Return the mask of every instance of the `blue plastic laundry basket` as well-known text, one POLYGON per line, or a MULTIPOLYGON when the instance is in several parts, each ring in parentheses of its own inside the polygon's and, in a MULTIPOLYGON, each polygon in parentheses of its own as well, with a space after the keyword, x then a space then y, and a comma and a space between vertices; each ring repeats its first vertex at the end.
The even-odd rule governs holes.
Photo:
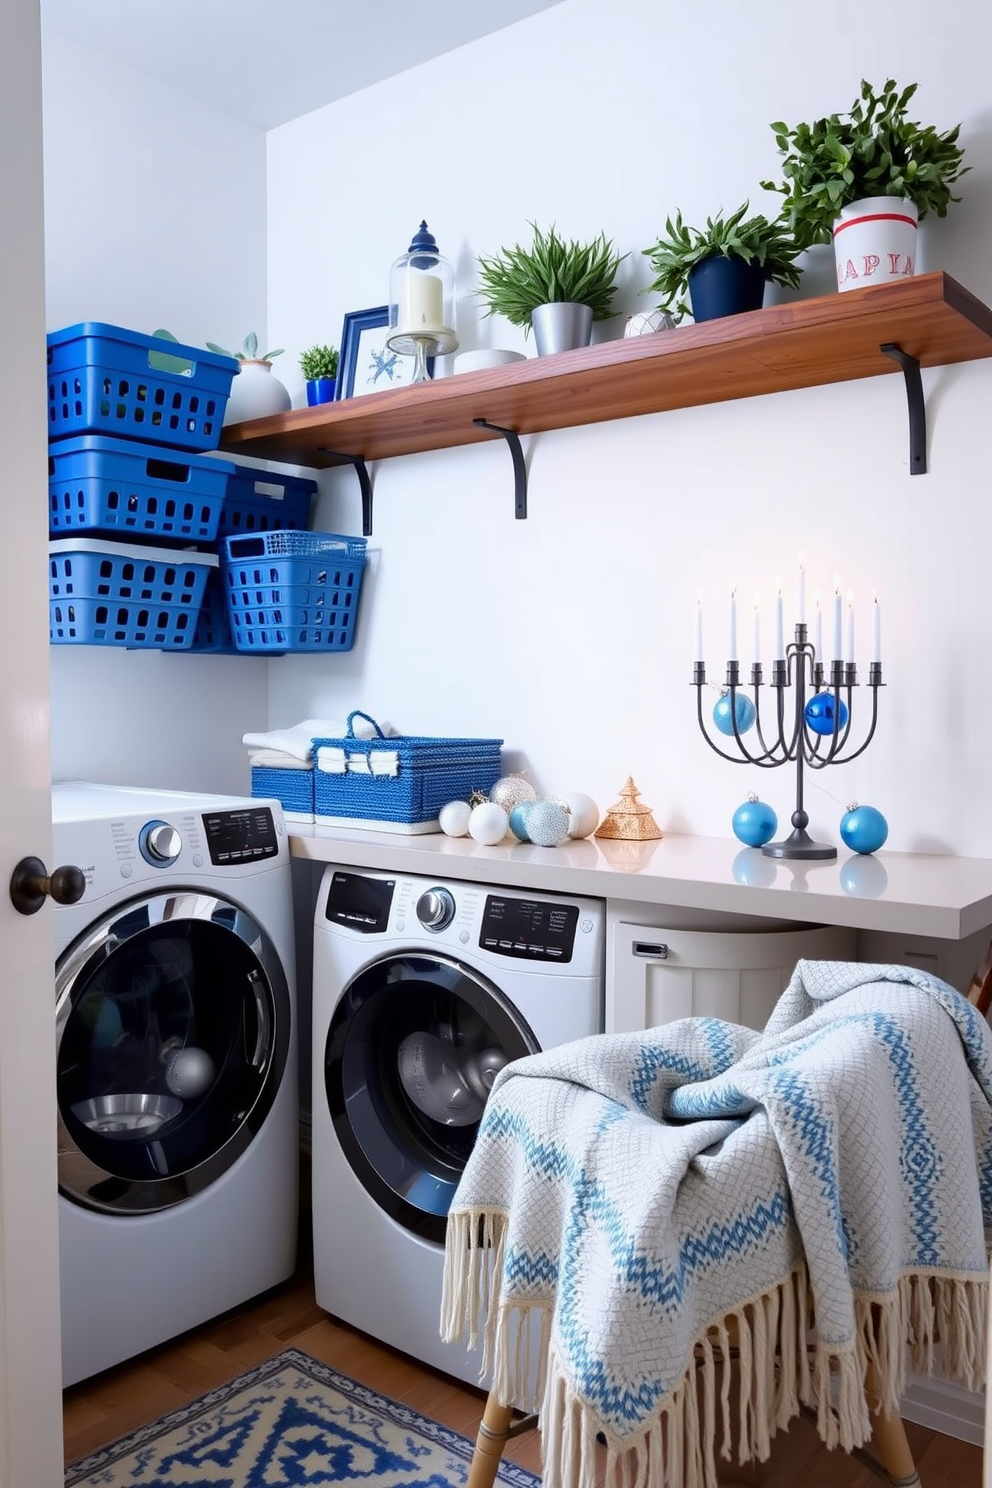
POLYGON ((366 559, 366 540, 332 533, 280 530, 226 538, 222 544, 224 581, 233 642, 237 650, 266 654, 277 652, 332 652, 350 650, 354 643, 359 598, 366 559))
POLYGON ((49 532, 55 536, 88 530, 141 539, 213 543, 217 536, 229 478, 234 472, 234 463, 211 456, 172 452, 155 445, 97 435, 84 435, 51 443, 49 450, 49 532))
POLYGON ((218 566, 218 555, 177 549, 156 548, 82 538, 67 538, 49 543, 50 638, 52 644, 114 645, 140 649, 189 650, 209 573, 218 566))
POLYGON ((312 501, 319 488, 314 479, 280 474, 239 464, 234 462, 222 504, 218 532, 218 538, 272 530, 302 530, 308 527, 312 501))
POLYGON ((99 322, 84 322, 48 335, 49 435, 53 440, 89 432, 134 438, 197 452, 217 448, 237 361, 208 351, 99 322))

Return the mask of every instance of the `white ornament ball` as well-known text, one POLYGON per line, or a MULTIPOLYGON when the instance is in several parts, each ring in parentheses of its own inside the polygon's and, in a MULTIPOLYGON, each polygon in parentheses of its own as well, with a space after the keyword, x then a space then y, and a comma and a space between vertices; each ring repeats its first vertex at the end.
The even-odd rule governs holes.
POLYGON ((468 834, 472 808, 469 803, 461 800, 455 800, 442 807, 439 813, 439 824, 441 831, 447 835, 455 837, 462 837, 468 834))
POLYGON ((506 811, 498 804, 490 801, 476 805, 471 811, 468 828, 469 835, 477 842, 483 845, 495 845, 502 841, 508 830, 508 817, 506 811))
POLYGON ((574 792, 562 797, 562 803, 568 812, 569 827, 568 832, 569 837, 579 839, 588 837, 596 830, 600 821, 600 813, 597 805, 589 795, 579 792, 574 792))
POLYGON ((548 847, 557 846, 567 840, 569 833, 569 816, 563 805, 557 801, 537 801, 530 809, 527 816, 527 831, 532 843, 539 846, 548 847))
POLYGON ((489 800, 499 805, 509 813, 513 807, 523 801, 534 801, 538 795, 532 784, 520 775, 510 775, 499 778, 489 792, 489 800))
POLYGON ((672 328, 675 324, 674 318, 668 313, 660 310, 654 310, 630 315, 625 322, 624 337, 632 337, 672 328))

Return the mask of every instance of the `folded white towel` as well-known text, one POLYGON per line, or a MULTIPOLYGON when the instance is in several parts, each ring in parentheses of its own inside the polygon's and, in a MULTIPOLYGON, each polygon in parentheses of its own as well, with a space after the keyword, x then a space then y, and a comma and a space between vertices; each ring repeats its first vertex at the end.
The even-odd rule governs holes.
POLYGON ((399 772, 399 756, 397 751, 377 749, 368 753, 347 751, 343 748, 322 745, 317 751, 316 761, 317 767, 321 772, 340 774, 367 774, 395 778, 399 772))
MULTIPOLYGON (((274 750, 294 757, 299 761, 308 765, 312 760, 312 740, 316 737, 340 738, 347 734, 347 721, 311 718, 289 728, 258 732, 250 732, 243 735, 243 742, 247 747, 274 750)), ((375 729, 365 718, 355 718, 353 733, 357 738, 370 738, 375 736, 375 729)), ((384 735, 392 732, 391 725, 381 722, 380 727, 384 735)))
POLYGON ((298 756, 277 750, 261 748, 250 748, 248 752, 249 766, 254 768, 300 769, 313 770, 312 760, 301 760, 298 756))

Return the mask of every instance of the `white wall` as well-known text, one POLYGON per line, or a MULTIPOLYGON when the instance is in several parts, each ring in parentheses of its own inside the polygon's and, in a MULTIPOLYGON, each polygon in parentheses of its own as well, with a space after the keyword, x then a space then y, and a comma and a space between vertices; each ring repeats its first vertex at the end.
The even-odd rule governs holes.
MULTIPOLYGON (((838 575, 859 601, 863 661, 871 589, 884 601, 885 688, 877 737, 859 762, 812 777, 806 797, 814 831, 835 841, 842 809, 853 797, 878 806, 890 820, 889 848, 992 856, 986 743, 992 731, 986 567, 992 528, 987 482, 992 363, 929 370, 930 474, 909 478, 906 400, 899 376, 676 412, 529 438, 530 519, 514 521, 509 455, 501 443, 381 462, 374 470, 376 532, 354 653, 271 663, 271 724, 361 707, 409 732, 502 735, 542 790, 586 789, 606 808, 631 773, 664 829, 729 836, 732 810, 755 789, 787 820, 793 804, 794 774, 721 763, 698 737, 690 679, 694 596, 704 594, 711 677, 720 676, 729 586, 769 599, 777 573, 791 593, 798 551, 805 552, 808 596, 838 575)), ((677 206, 693 224, 744 199, 774 215, 779 201, 756 184, 779 170, 770 120, 794 122, 849 105, 862 79, 919 81, 915 115, 944 129, 960 121, 970 172, 947 219, 925 224, 924 268, 941 267, 992 302, 992 119, 987 84, 992 12, 967 0, 907 0, 896 27, 887 11, 863 8, 853 29, 817 12, 723 5, 700 39, 672 35, 665 14, 647 0, 573 0, 270 133, 268 137, 268 324, 292 371, 297 352, 314 340, 339 339, 343 312, 385 302, 390 265, 424 215, 458 274, 462 344, 524 345, 519 332, 479 319, 472 291, 475 255, 528 236, 530 220, 582 237, 604 230, 630 258, 624 266, 621 310, 646 308, 647 248, 677 206)), ((346 532, 360 531, 358 487, 350 470, 322 475, 321 525, 346 532)))
MULTIPOLYGON (((250 329, 266 335, 265 135, 214 107, 197 102, 48 31, 43 39, 47 329, 53 330, 92 319, 148 332, 163 326, 194 346, 210 340, 237 348, 250 329)), ((219 791, 247 791, 249 782, 241 734, 263 725, 267 711, 267 663, 254 658, 176 655, 93 647, 52 647, 53 776, 219 791)))

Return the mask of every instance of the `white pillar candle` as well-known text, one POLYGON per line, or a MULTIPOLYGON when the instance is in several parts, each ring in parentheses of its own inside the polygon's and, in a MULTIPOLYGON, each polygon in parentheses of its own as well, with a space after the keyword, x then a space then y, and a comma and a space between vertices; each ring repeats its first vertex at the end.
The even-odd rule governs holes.
POLYGON ((752 634, 752 658, 755 665, 760 664, 761 657, 760 650, 760 595, 755 593, 754 600, 752 634))
POLYGON ((823 658, 822 625, 822 612, 820 591, 816 591, 815 598, 814 626, 813 631, 813 643, 816 662, 822 662, 823 658))
POLYGON ((775 641, 774 660, 785 660, 785 654, 783 608, 783 603, 781 585, 781 581, 777 576, 776 581, 776 594, 774 614, 775 632, 775 641))
POLYGON ((805 577, 803 551, 800 551, 797 581, 797 612, 796 619, 798 623, 805 623, 805 577))
POLYGON ((835 585, 833 607, 833 642, 831 660, 842 661, 842 604, 838 576, 834 575, 834 581, 835 585))
POLYGON ((876 594, 873 590, 872 619, 871 662, 880 663, 881 659, 880 652, 880 638, 881 632, 880 605, 876 594))
POLYGON ((701 595, 697 595, 695 621, 695 659, 697 663, 703 663, 703 635, 702 616, 701 595))
POLYGON ((425 271, 411 267, 406 270, 401 287, 397 329, 412 334, 429 332, 442 327, 443 284, 440 278, 425 271))
POLYGON ((729 642, 728 661, 732 662, 738 660, 737 647, 737 624, 736 601, 736 589, 732 589, 730 601, 729 632, 729 642))
POLYGON ((853 591, 849 590, 847 594, 845 660, 852 665, 855 659, 854 650, 854 601, 853 591))

